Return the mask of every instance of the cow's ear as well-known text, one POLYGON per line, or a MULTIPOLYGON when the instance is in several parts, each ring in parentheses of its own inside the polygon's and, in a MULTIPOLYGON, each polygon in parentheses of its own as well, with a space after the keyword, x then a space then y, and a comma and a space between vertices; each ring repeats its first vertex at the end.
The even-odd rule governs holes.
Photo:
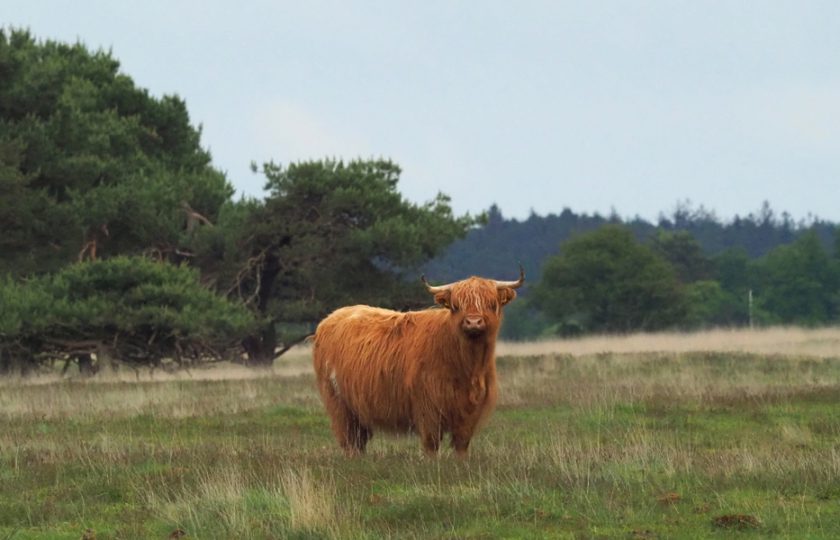
POLYGON ((447 308, 451 308, 451 291, 446 290, 435 293, 435 302, 447 308))
POLYGON ((499 303, 502 305, 505 305, 515 299, 517 295, 516 291, 511 288, 505 287, 498 290, 499 303))

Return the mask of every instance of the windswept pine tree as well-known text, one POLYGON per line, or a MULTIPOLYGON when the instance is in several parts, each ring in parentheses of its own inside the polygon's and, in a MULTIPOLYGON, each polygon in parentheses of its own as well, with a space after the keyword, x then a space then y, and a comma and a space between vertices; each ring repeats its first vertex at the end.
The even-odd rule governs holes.
POLYGON ((37 41, 29 32, 21 30, 0 31, 0 226, 4 232, 0 239, 0 270, 18 276, 54 271, 75 260, 92 260, 122 254, 144 254, 175 260, 190 257, 190 235, 197 225, 215 221, 221 206, 234 192, 222 173, 212 166, 209 153, 200 146, 200 130, 191 125, 185 102, 176 96, 153 97, 147 90, 137 87, 108 51, 92 51, 80 43, 70 45, 52 41, 37 41))
POLYGON ((444 194, 424 204, 415 204, 405 199, 397 189, 401 169, 389 160, 359 160, 349 161, 319 160, 284 165, 268 162, 263 167, 268 195, 263 201, 238 204, 222 222, 226 229, 207 231, 204 237, 206 251, 200 262, 204 268, 212 268, 219 287, 251 307, 262 323, 261 328, 243 341, 251 363, 265 365, 273 360, 278 349, 283 350, 307 336, 321 318, 340 306, 359 303, 402 309, 428 301, 420 286, 418 266, 431 258, 477 222, 469 216, 455 217, 444 194))

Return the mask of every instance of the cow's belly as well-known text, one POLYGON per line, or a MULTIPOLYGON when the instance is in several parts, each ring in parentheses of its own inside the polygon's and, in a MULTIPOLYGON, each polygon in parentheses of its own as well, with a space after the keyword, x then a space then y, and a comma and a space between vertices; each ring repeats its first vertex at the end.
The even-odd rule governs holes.
POLYGON ((370 404, 364 403, 358 403, 352 408, 362 424, 370 428, 376 428, 388 431, 397 432, 407 432, 412 430, 413 424, 409 407, 396 405, 392 404, 388 405, 383 403, 370 404))

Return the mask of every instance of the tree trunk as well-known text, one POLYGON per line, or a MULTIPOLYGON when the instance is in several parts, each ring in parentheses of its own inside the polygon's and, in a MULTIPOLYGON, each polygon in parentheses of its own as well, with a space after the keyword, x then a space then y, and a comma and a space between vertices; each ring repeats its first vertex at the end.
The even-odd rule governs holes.
POLYGON ((97 348, 96 357, 96 372, 113 373, 118 370, 118 365, 114 357, 113 352, 108 346, 101 345, 97 348))
POLYGON ((76 355, 76 359, 78 366, 80 375, 84 377, 89 377, 94 375, 97 371, 92 359, 91 354, 87 353, 81 353, 76 355))
MULTIPOLYGON (((242 344, 248 357, 247 366, 269 368, 273 365, 277 343, 277 338, 274 320, 269 320, 257 333, 243 339, 242 344)), ((280 270, 279 262, 274 255, 270 254, 266 256, 265 262, 261 270, 260 286, 256 308, 261 317, 265 317, 270 299, 272 295, 280 270)))
POLYGON ((273 322, 266 325, 259 333, 247 337, 243 340, 242 344, 248 356, 247 365, 255 367, 269 368, 273 365, 277 343, 276 331, 273 322))
POLYGON ((0 348, 0 375, 11 375, 15 365, 12 355, 0 348))
POLYGON ((0 349, 0 375, 14 375, 25 376, 30 372, 34 364, 21 355, 14 354, 10 351, 0 349))

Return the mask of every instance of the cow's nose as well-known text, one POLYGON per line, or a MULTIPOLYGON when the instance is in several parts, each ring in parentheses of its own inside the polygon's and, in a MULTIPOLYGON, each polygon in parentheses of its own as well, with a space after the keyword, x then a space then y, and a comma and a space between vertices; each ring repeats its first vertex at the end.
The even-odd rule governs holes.
POLYGON ((468 333, 474 334, 483 332, 487 326, 483 317, 469 317, 465 317, 463 324, 463 329, 468 333))

